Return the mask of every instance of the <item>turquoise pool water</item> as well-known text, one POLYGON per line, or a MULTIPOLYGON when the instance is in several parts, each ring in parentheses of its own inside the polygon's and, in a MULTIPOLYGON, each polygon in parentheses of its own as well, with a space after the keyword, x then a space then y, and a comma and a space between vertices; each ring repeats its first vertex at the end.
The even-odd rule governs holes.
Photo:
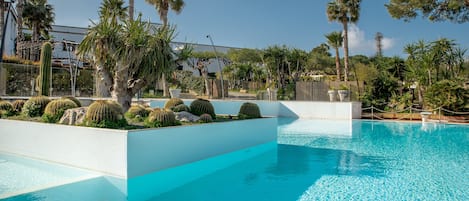
POLYGON ((164 200, 199 200, 203 201, 218 200, 258 200, 469 200, 469 125, 406 123, 369 121, 331 121, 279 119, 279 129, 278 144, 270 144, 214 158, 129 180, 123 180, 107 177, 100 177, 8 198, 7 200, 164 200))

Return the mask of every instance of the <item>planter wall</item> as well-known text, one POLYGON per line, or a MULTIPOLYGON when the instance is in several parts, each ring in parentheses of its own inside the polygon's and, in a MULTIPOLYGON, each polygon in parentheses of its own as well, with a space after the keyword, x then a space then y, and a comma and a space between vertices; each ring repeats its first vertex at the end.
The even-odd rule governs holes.
POLYGON ((164 169, 200 160, 222 154, 270 142, 275 142, 277 138, 277 118, 264 118, 259 119, 195 125, 171 127, 156 129, 133 130, 129 131, 71 126, 0 119, 0 152, 6 152, 59 163, 92 170, 123 178, 131 178, 164 169))

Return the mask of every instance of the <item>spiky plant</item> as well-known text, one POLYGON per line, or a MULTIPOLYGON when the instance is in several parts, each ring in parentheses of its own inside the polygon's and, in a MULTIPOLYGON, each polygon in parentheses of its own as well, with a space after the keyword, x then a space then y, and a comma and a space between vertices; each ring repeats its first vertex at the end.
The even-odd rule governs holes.
POLYGON ((9 102, 4 100, 0 100, 0 116, 10 116, 14 115, 14 110, 12 104, 9 102))
POLYGON ((260 110, 257 104, 249 102, 244 102, 246 103, 243 103, 239 110, 238 117, 241 119, 260 118, 261 118, 261 115, 260 110))
POLYGON ((67 99, 58 99, 50 102, 46 107, 43 115, 42 116, 43 121, 45 122, 52 123, 56 123, 62 116, 67 109, 69 109, 78 107, 76 103, 71 100, 67 99))
POLYGON ((177 122, 174 112, 170 110, 166 109, 155 108, 149 115, 149 116, 145 122, 146 127, 162 127, 179 125, 180 123, 178 120, 177 122))
POLYGON ((113 101, 97 100, 90 105, 86 113, 84 122, 86 126, 98 127, 105 128, 121 128, 127 125, 125 118, 123 118, 122 109, 119 104, 113 101))
POLYGON ((171 109, 171 110, 175 107, 179 105, 184 104, 183 100, 179 98, 172 98, 170 99, 165 103, 164 108, 167 109, 171 109))
POLYGON ((207 114, 211 115, 214 120, 216 117, 215 113, 214 108, 210 101, 204 99, 198 98, 191 103, 190 108, 192 114, 197 115, 199 116, 203 114, 207 114))
POLYGON ((207 114, 204 114, 200 115, 200 117, 199 122, 206 123, 213 122, 213 120, 211 116, 212 115, 207 114))
POLYGON ((129 109, 125 114, 126 117, 130 119, 133 119, 142 120, 148 116, 151 111, 147 108, 141 105, 134 105, 129 108, 129 109))
POLYGON ((61 97, 61 99, 68 99, 74 102, 77 106, 78 107, 82 107, 81 103, 76 97, 70 96, 63 96, 65 97, 61 97))
POLYGON ((176 106, 172 109, 174 112, 181 112, 183 111, 190 112, 190 108, 186 105, 185 104, 181 104, 176 106))
POLYGON ((16 114, 20 114, 22 111, 22 109, 26 101, 24 100, 15 100, 12 104, 14 113, 16 114))
POLYGON ((22 110, 22 113, 27 116, 31 117, 35 117, 42 116, 44 112, 45 108, 50 101, 50 99, 44 96, 35 96, 37 97, 32 97, 28 100, 25 103, 22 110))

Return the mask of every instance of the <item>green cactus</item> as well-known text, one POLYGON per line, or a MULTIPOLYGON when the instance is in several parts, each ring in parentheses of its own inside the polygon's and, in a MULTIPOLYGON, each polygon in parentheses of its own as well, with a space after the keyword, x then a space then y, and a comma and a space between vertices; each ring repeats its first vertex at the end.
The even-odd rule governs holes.
POLYGON ((176 106, 182 104, 184 104, 183 100, 179 98, 173 98, 169 99, 165 104, 164 107, 166 109, 172 109, 176 106))
POLYGON ((212 116, 208 114, 204 114, 200 115, 199 123, 200 122, 205 123, 213 122, 212 116))
POLYGON ((35 117, 42 116, 44 112, 45 108, 50 101, 50 99, 44 96, 35 96, 37 97, 32 97, 24 103, 24 105, 22 109, 22 113, 30 117, 35 117))
POLYGON ((145 122, 146 127, 162 127, 179 125, 181 123, 180 122, 176 120, 174 112, 170 110, 165 109, 155 108, 149 115, 149 116, 145 122))
POLYGON ((126 117, 130 119, 133 119, 142 120, 148 116, 150 112, 147 108, 142 105, 132 105, 125 114, 126 117))
POLYGON ((192 114, 200 116, 201 115, 207 113, 205 114, 210 114, 212 117, 212 119, 215 119, 216 117, 215 113, 214 108, 210 101, 204 99, 198 98, 191 103, 190 108, 192 114))
POLYGON ((26 101, 24 100, 15 100, 12 104, 14 113, 16 114, 20 114, 22 111, 22 109, 26 101))
POLYGON ((0 117, 3 116, 10 116, 14 115, 14 110, 12 104, 10 102, 2 100, 0 100, 0 117))
POLYGON ((52 123, 56 123, 62 116, 67 109, 75 108, 78 107, 74 101, 67 99, 58 99, 50 102, 46 107, 43 115, 42 116, 43 121, 45 122, 52 123))
POLYGON ((65 97, 61 97, 61 99, 68 99, 74 102, 77 106, 78 107, 82 107, 81 103, 76 97, 70 96, 63 96, 65 97))
POLYGON ((49 96, 50 82, 51 76, 51 72, 52 64, 51 66, 52 52, 52 47, 51 43, 47 42, 45 42, 42 46, 40 59, 40 63, 39 84, 38 89, 39 87, 39 94, 45 96, 49 96))
POLYGON ((190 112, 190 108, 186 105, 185 104, 181 104, 176 106, 172 109, 174 112, 181 112, 183 111, 190 112))
POLYGON ((244 102, 246 103, 243 103, 239 110, 238 117, 241 119, 260 118, 261 118, 261 115, 260 110, 257 104, 249 102, 244 102))
POLYGON ((98 100, 92 103, 88 108, 87 112, 86 112, 84 121, 86 126, 98 127, 105 128, 119 128, 126 127, 127 123, 122 113, 122 107, 114 101, 98 100))

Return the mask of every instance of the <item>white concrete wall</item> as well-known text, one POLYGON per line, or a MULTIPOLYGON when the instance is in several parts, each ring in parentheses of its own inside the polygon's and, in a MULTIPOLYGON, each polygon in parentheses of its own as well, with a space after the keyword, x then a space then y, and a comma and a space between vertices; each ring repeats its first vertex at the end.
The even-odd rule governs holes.
POLYGON ((171 127, 156 129, 141 130, 129 131, 128 138, 128 176, 133 177, 172 167, 189 163, 253 146, 276 141, 277 137, 277 118, 264 118, 260 119, 227 122, 225 123, 218 123, 202 124, 189 126, 171 127))
POLYGON ((127 151, 126 143, 127 139, 126 131, 120 130, 102 129, 83 127, 22 121, 6 120, 0 119, 0 151, 22 155, 30 157, 64 164, 82 168, 89 169, 117 176, 126 177, 127 161, 126 159, 127 151))

